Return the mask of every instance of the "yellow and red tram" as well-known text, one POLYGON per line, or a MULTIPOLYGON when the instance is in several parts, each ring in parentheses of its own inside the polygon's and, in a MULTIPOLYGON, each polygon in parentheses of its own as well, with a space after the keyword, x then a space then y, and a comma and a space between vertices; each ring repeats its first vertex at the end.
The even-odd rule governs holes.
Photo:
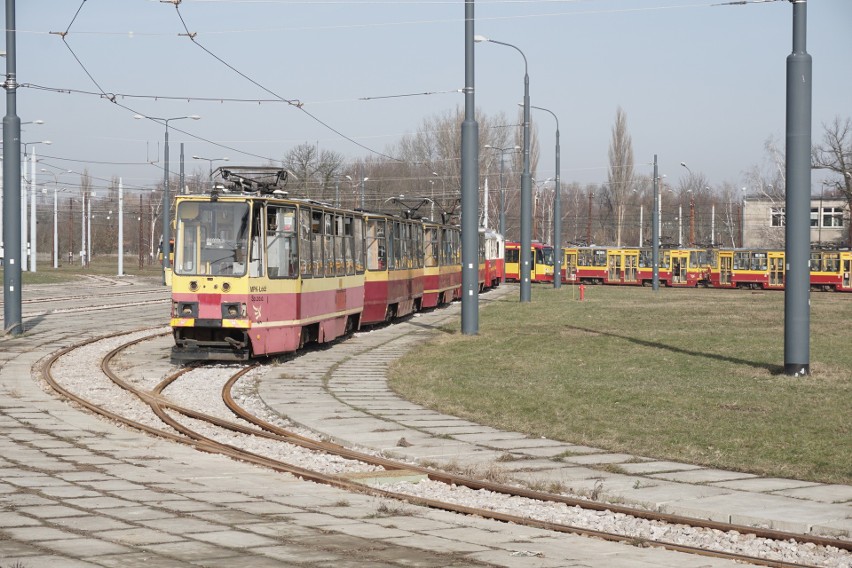
POLYGON ((449 303, 460 298, 461 290, 461 251, 460 230, 458 226, 448 225, 430 221, 424 221, 424 266, 422 308, 432 308, 449 303))
POLYGON ((493 288, 499 285, 504 278, 505 260, 505 243, 502 235, 495 231, 485 228, 480 228, 479 234, 480 238, 480 246, 479 257, 480 261, 479 270, 479 281, 480 291, 493 288))
POLYGON ((364 304, 361 324, 375 324, 410 314, 419 309, 424 290, 424 230, 422 221, 397 217, 385 214, 364 213, 367 260, 364 287, 364 304))
MULTIPOLYGON (((531 244, 531 255, 530 278, 531 282, 553 282, 554 250, 552 246, 534 240, 531 244)), ((519 242, 507 241, 505 245, 505 262, 504 267, 506 281, 520 282, 520 258, 521 246, 519 242)))
POLYGON ((172 279, 172 325, 175 342, 171 359, 178 361, 203 359, 244 360, 252 356, 293 351, 310 341, 330 341, 359 327, 364 295, 364 220, 360 214, 315 203, 264 196, 183 196, 177 199, 175 260, 172 279))

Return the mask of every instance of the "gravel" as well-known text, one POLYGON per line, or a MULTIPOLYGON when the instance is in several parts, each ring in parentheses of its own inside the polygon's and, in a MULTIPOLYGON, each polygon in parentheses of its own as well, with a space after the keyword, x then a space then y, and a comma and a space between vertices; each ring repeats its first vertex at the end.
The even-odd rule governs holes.
MULTIPOLYGON (((737 553, 780 561, 832 568, 852 567, 852 554, 835 548, 762 539, 751 535, 649 521, 609 511, 597 511, 493 493, 486 490, 474 490, 426 480, 416 483, 385 484, 381 489, 437 500, 586 529, 619 534, 631 540, 659 540, 689 546, 737 553)), ((100 341, 72 351, 60 359, 53 372, 55 379, 67 389, 113 412, 153 427, 174 432, 153 415, 148 405, 109 381, 100 369, 100 360, 105 353, 132 339, 162 332, 165 328, 100 341)), ((377 467, 253 435, 235 433, 168 411, 170 416, 206 437, 302 468, 332 474, 377 471, 377 467)), ((191 370, 165 389, 164 394, 176 404, 231 421, 238 421, 221 400, 221 389, 227 379, 239 366, 233 365, 207 365, 191 370)), ((319 441, 321 436, 289 424, 255 395, 253 385, 266 371, 261 367, 248 373, 237 385, 234 396, 242 406, 263 419, 319 441)), ((150 390, 165 376, 149 375, 126 379, 137 387, 150 390)))

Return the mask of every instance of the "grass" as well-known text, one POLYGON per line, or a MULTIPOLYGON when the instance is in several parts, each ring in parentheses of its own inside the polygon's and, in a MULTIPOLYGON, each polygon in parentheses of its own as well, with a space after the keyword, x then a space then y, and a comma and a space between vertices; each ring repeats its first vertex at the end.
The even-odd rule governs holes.
MULTIPOLYGON (((41 259, 37 263, 36 272, 22 271, 22 282, 23 286, 39 284, 55 284, 77 280, 86 275, 113 276, 118 275, 118 255, 99 255, 94 257, 89 267, 84 268, 80 264, 78 259, 76 263, 60 262, 59 268, 53 268, 53 257, 41 259)), ((153 278, 162 278, 162 269, 159 263, 146 264, 143 268, 139 268, 138 256, 130 255, 125 255, 123 261, 123 274, 133 276, 149 276, 153 278)), ((3 269, 0 267, 0 278, 3 274, 3 269)))
POLYGON ((533 286, 532 302, 520 304, 514 292, 480 311, 479 335, 444 334, 392 365, 391 386, 403 396, 430 407, 497 427, 610 450, 766 475, 832 483, 852 483, 850 402, 852 398, 852 334, 847 323, 852 321, 852 295, 837 293, 811 293, 810 377, 796 378, 784 375, 784 293, 725 290, 607 287, 587 287, 583 303, 571 287, 533 286))

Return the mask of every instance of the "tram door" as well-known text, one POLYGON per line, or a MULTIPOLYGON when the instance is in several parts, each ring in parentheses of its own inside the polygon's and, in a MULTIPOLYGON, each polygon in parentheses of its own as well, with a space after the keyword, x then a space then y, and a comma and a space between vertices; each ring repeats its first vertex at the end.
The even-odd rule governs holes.
POLYGON ((578 253, 575 251, 566 251, 564 253, 563 267, 565 272, 565 281, 569 282, 573 282, 576 280, 577 272, 577 263, 578 253))
POLYGON ((672 251, 671 257, 672 267, 671 266, 672 280, 672 284, 679 284, 686 283, 687 279, 686 277, 688 264, 688 252, 685 253, 681 251, 672 251))
POLYGON ((633 283, 637 281, 637 275, 639 259, 639 250, 634 251, 624 251, 624 282, 633 283))
POLYGON ((842 263, 842 286, 844 289, 848 289, 852 286, 852 282, 850 279, 850 273, 852 273, 852 255, 849 253, 841 253, 842 263))
POLYGON ((719 259, 719 285, 728 285, 731 283, 732 263, 733 260, 731 254, 720 254, 719 259))
POLYGON ((607 282, 612 283, 617 283, 621 282, 620 274, 621 262, 621 251, 617 250, 612 251, 607 251, 607 282))
POLYGON ((768 283, 770 287, 782 287, 784 284, 784 254, 780 252, 768 252, 769 268, 769 279, 768 283))

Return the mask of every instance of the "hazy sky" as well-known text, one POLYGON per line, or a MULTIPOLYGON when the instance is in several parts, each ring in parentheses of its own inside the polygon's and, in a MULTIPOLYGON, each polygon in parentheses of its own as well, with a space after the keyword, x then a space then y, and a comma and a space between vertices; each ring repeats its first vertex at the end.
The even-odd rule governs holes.
MULTIPOLYGON (((386 1, 183 0, 178 4, 153 0, 27 0, 17 2, 18 114, 22 121, 45 120, 45 125, 23 125, 22 142, 53 141, 36 149, 44 167, 55 171, 88 169, 99 186, 115 175, 128 187, 151 187, 162 179, 161 156, 165 126, 146 120, 134 120, 134 114, 165 118, 199 114, 202 119, 170 121, 171 170, 176 173, 180 142, 185 143, 186 173, 206 172, 210 164, 190 157, 229 158, 231 164, 258 164, 283 157, 292 146, 308 142, 356 160, 370 153, 354 142, 381 153, 428 118, 464 106, 464 0, 386 1), (300 100, 306 113, 281 100, 300 100), (430 95, 360 100, 417 93, 430 95)), ((697 0, 581 0, 571 1, 476 1, 476 33, 518 46, 529 60, 531 104, 551 109, 560 119, 562 181, 606 182, 611 131, 619 105, 625 110, 638 174, 650 174, 654 153, 659 157, 660 171, 673 182, 688 175, 681 162, 713 184, 745 185, 744 172, 755 166, 769 169, 764 143, 771 137, 784 148, 786 60, 792 49, 792 4, 785 0, 732 6, 697 0)), ((813 141, 819 142, 823 123, 852 116, 852 0, 811 0, 808 4, 807 50, 813 57, 813 141)), ((487 114, 504 113, 513 119, 523 93, 523 61, 516 50, 492 43, 476 44, 476 106, 487 114)), ((554 121, 550 115, 533 110, 542 143, 538 179, 554 175, 554 121)), ((66 174, 59 179, 73 187, 79 176, 66 174)))

